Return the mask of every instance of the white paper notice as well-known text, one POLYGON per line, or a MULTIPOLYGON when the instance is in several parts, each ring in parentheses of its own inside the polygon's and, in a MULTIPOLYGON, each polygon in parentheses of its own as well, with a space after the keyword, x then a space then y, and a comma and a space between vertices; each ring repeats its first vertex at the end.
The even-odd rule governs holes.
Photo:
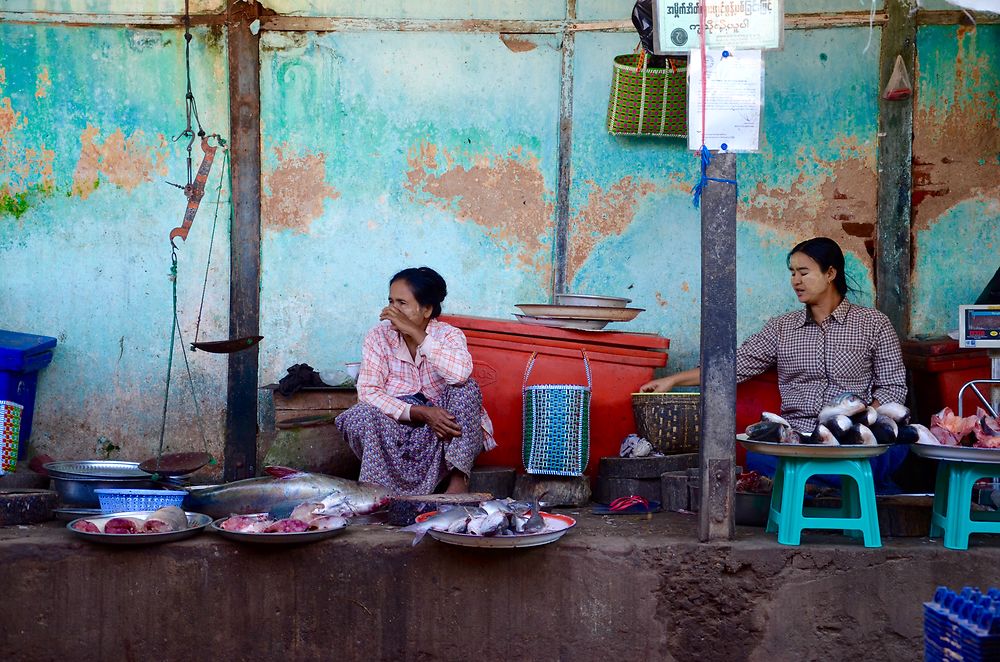
POLYGON ((711 150, 754 152, 758 150, 762 96, 763 64, 760 51, 707 50, 706 54, 705 137, 702 137, 702 64, 700 51, 691 51, 688 67, 688 107, 689 149, 698 150, 703 144, 711 150))

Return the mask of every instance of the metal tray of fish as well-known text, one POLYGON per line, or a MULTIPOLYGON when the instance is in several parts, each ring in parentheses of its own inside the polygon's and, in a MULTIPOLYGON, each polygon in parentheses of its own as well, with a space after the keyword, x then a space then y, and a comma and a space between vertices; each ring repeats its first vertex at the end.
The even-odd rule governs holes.
POLYGON ((887 451, 892 445, 876 445, 872 446, 860 445, 849 445, 827 446, 816 444, 786 444, 782 443, 750 440, 745 434, 738 434, 735 438, 749 451, 775 456, 848 459, 853 458, 868 458, 880 455, 887 451))
POLYGON ((44 467, 52 477, 74 479, 87 478, 91 479, 104 478, 114 479, 121 478, 149 478, 150 474, 138 468, 139 462, 133 462, 106 460, 84 460, 82 461, 57 461, 46 463, 44 467))
MULTIPOLYGON (((220 525, 229 517, 223 517, 211 522, 211 530, 226 538, 237 541, 258 544, 299 544, 317 541, 340 534, 347 528, 347 523, 335 528, 301 532, 273 533, 236 532, 223 529, 220 525)), ((254 513, 246 517, 268 517, 267 513, 254 513)))
POLYGON ((966 462, 985 463, 1000 463, 1000 449, 924 444, 917 443, 911 445, 912 451, 918 455, 932 459, 966 462))
MULTIPOLYGON (((505 536, 483 536, 465 533, 453 533, 429 529, 426 534, 442 542, 459 546, 481 548, 517 548, 532 547, 547 544, 557 540, 576 524, 575 519, 566 515, 540 512, 546 527, 541 531, 536 533, 520 534, 505 536)), ((421 522, 434 515, 438 511, 431 511, 417 517, 416 521, 421 522)))
POLYGON ((198 533, 211 523, 211 517, 199 513, 185 512, 188 522, 188 528, 183 530, 158 533, 115 534, 87 532, 72 528, 80 520, 88 520, 95 523, 106 523, 113 518, 126 517, 145 520, 155 511, 136 511, 119 513, 98 517, 81 517, 70 522, 65 526, 71 533, 92 542, 122 545, 138 545, 162 543, 185 539, 198 533))

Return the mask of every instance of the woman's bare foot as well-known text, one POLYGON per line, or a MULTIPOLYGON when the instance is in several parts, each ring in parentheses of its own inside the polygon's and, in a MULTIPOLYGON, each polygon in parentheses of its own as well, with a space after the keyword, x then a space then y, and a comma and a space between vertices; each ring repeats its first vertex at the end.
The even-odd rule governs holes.
POLYGON ((453 470, 450 475, 448 485, 445 491, 446 494, 451 494, 468 493, 468 477, 463 473, 457 470, 453 470))

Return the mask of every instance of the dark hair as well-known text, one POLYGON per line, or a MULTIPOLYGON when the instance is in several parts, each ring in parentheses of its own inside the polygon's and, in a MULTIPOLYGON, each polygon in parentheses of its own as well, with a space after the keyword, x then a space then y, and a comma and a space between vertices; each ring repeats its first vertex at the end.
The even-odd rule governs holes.
POLYGON ((833 281, 833 285, 841 296, 844 296, 853 289, 848 286, 846 278, 844 255, 839 245, 832 239, 825 237, 815 237, 799 243, 790 250, 786 258, 786 263, 790 265, 790 259, 793 254, 802 253, 815 261, 824 273, 832 267, 837 272, 833 281))
POLYGON ((433 310, 431 316, 432 320, 441 314, 441 304, 447 295, 446 283, 442 276, 429 267, 420 267, 418 268, 408 268, 398 272, 389 281, 390 286, 396 281, 402 279, 408 283, 418 303, 423 306, 430 306, 433 310))

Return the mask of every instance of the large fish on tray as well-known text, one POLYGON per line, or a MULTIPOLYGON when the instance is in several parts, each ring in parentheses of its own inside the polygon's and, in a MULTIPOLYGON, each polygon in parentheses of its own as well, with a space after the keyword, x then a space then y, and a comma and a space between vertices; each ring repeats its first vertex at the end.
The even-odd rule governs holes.
POLYGON ((321 474, 304 472, 284 467, 268 467, 264 469, 269 476, 235 481, 227 484, 203 487, 189 487, 184 502, 185 510, 203 513, 215 518, 236 514, 270 513, 285 517, 298 505, 307 502, 322 504, 322 509, 317 508, 316 513, 327 515, 348 516, 369 514, 388 504, 390 492, 380 486, 321 474))

